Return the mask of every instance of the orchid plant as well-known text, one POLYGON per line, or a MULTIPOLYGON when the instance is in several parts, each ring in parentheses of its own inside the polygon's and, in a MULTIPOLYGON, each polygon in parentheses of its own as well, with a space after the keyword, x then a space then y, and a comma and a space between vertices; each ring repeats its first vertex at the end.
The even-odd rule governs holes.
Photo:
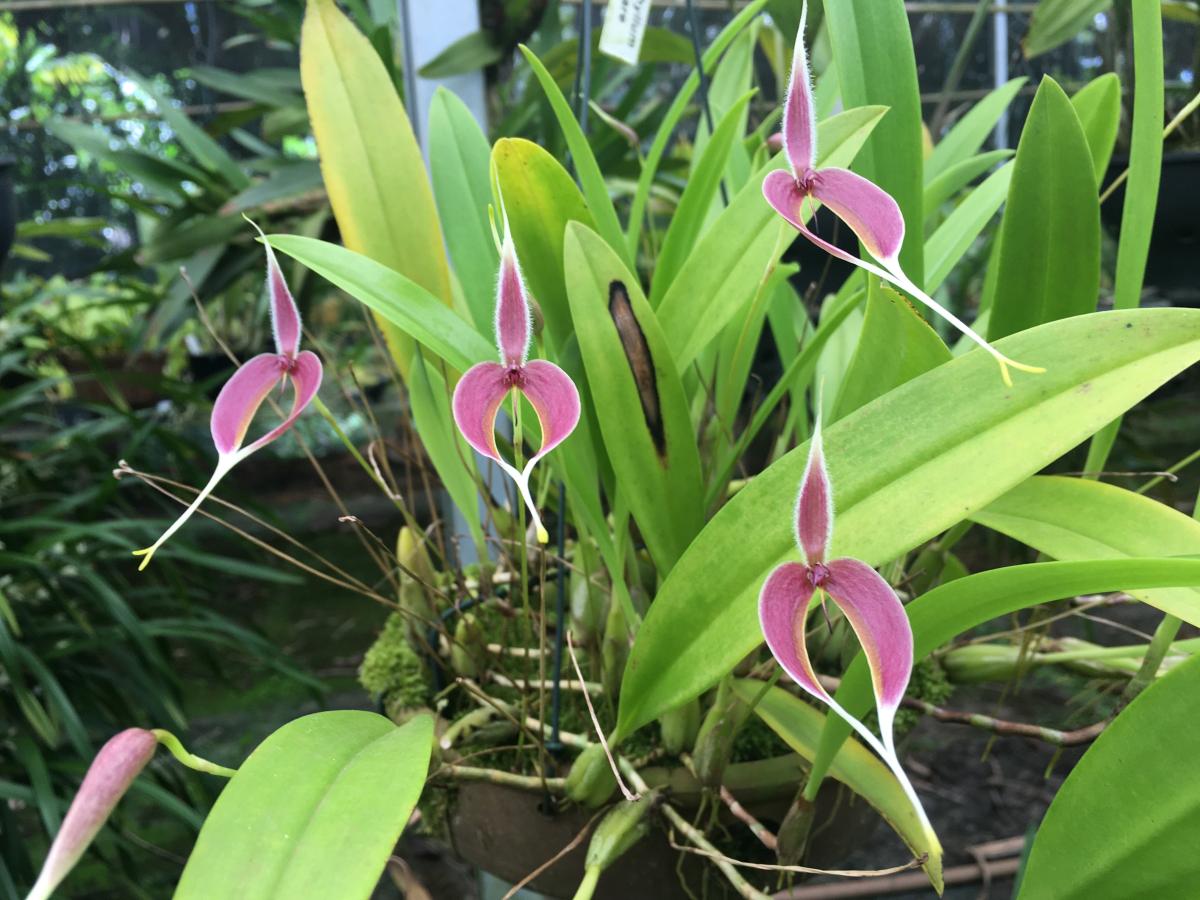
POLYGON ((286 432, 316 396, 322 380, 323 366, 316 354, 300 348, 302 326, 299 312, 271 246, 264 243, 267 260, 267 289, 270 301, 270 315, 276 352, 259 354, 244 362, 223 386, 213 406, 210 429, 218 460, 211 478, 182 513, 151 546, 133 551, 133 555, 142 557, 138 570, 145 569, 155 553, 195 512, 223 478, 239 463, 286 432), (285 389, 290 382, 293 388, 292 407, 282 422, 248 445, 243 445, 248 429, 260 407, 275 388, 285 389))
POLYGON ((581 411, 578 391, 573 381, 560 367, 546 360, 528 360, 528 354, 532 336, 532 318, 527 290, 520 268, 507 217, 504 214, 494 318, 495 335, 501 362, 480 362, 467 371, 458 382, 453 395, 453 415, 460 432, 475 450, 497 463, 515 483, 532 518, 538 543, 546 544, 549 538, 530 491, 529 480, 535 464, 568 437, 576 427, 581 411), (524 396, 534 409, 540 425, 541 445, 520 470, 504 459, 497 450, 495 437, 496 421, 501 405, 511 394, 513 398, 514 421, 518 419, 518 396, 524 396))
MULTIPOLYGON (((899 758, 896 718, 918 659, 987 621, 1066 595, 1142 587, 1139 598, 1200 623, 1188 586, 1197 582, 1195 522, 1148 499, 1098 481, 1035 476, 1200 357, 1200 314, 1178 309, 1095 313, 1095 291, 1070 308, 1032 302, 1002 276, 989 303, 1023 322, 995 346, 930 296, 1003 205, 1003 256, 1046 250, 1049 261, 1099 259, 1097 165, 1102 135, 1115 134, 1119 105, 1102 122, 1095 96, 1076 106, 1051 81, 1039 88, 1032 112, 1057 128, 1026 129, 1012 163, 1009 149, 977 154, 987 133, 939 142, 936 208, 923 210, 924 158, 905 154, 916 200, 854 160, 884 116, 908 116, 909 134, 919 136, 919 95, 906 14, 901 0, 868 0, 884 25, 855 34, 866 0, 825 3, 838 71, 896 70, 897 80, 855 98, 850 78, 841 79, 843 110, 818 122, 801 19, 790 68, 780 59, 786 170, 777 168, 764 127, 746 124, 765 0, 751 0, 716 37, 702 60, 716 108, 680 166, 691 165, 681 196, 660 192, 659 168, 703 80, 693 72, 661 116, 647 152, 628 155, 640 174, 627 207, 553 74, 528 50, 524 55, 571 152, 572 170, 531 140, 489 140, 464 105, 444 91, 432 101, 428 173, 388 70, 334 0, 310 0, 301 51, 305 96, 342 245, 291 234, 265 239, 276 351, 247 361, 221 390, 211 417, 218 462, 210 482, 144 556, 143 567, 238 462, 285 432, 317 394, 322 362, 300 347, 300 319, 273 252, 282 251, 372 309, 405 390, 399 427, 415 431, 444 490, 476 539, 478 566, 455 558, 446 522, 420 522, 398 489, 387 494, 407 522, 374 587, 329 564, 321 574, 396 611, 364 662, 362 679, 394 718, 292 722, 241 767, 207 821, 177 897, 221 896, 214 884, 278 886, 253 856, 264 852, 304 890, 332 872, 339 880, 319 895, 344 900, 368 897, 427 778, 467 788, 480 780, 598 809, 614 797, 618 780, 633 788, 596 830, 580 900, 590 897, 603 871, 661 814, 697 854, 715 860, 740 897, 766 897, 702 830, 651 784, 650 758, 715 806, 726 804, 778 858, 771 884, 798 859, 734 797, 725 775, 733 764, 764 793, 815 801, 827 773, 861 795, 896 829, 940 891, 942 846, 899 758), (987 352, 954 355, 914 308, 857 272, 809 321, 811 295, 793 285, 783 254, 796 235, 919 300, 987 352), (968 574, 952 543, 974 526, 996 529, 1057 561, 968 574), (815 605, 846 621, 861 649, 834 690, 821 681, 838 654, 810 653, 805 630, 815 605), (537 540, 515 529, 494 543, 477 535, 510 526, 480 475, 494 462, 514 481, 537 540), (733 758, 740 728, 769 730, 788 747, 787 767, 733 758), (291 383, 296 394, 283 424, 246 445, 247 427, 272 389, 291 383), (866 253, 844 253, 805 224, 818 202, 848 224, 866 253), (1077 188, 1050 222, 1036 188, 1048 159, 1077 188), (754 352, 768 334, 784 367, 765 395, 749 389, 754 352), (838 416, 824 429, 807 425, 818 366, 835 388, 838 416), (912 280, 899 263, 902 245, 920 240, 943 274, 912 280), (501 770, 474 763, 513 725, 522 736, 501 770), (1140 523, 1105 545, 1106 559, 1093 559, 1095 520, 1140 523), (915 586, 907 606, 875 567, 887 564, 915 586), (498 446, 497 419, 512 400, 512 455, 498 446), (540 432, 524 460, 523 401, 534 409, 540 432), (1011 381, 1010 370, 1042 372, 1007 355, 1048 363, 1044 378, 1011 381), (563 527, 551 546, 537 497, 563 527), (889 105, 886 89, 907 90, 910 112, 889 105), (937 228, 906 236, 904 215, 937 228), (436 717, 440 766, 427 770, 436 717), (498 210, 503 234, 489 233, 489 202, 498 210), (247 842, 246 815, 269 837, 247 842), (413 791, 392 797, 398 771, 413 791), (874 705, 878 735, 862 721, 874 705), (1072 230, 1096 217, 1096 234, 1072 230)), ((384 484, 384 473, 345 439, 367 476, 384 484)), ((1162 660, 1173 631, 1137 656, 1162 660)), ((503 822, 505 856, 519 828, 503 822)))

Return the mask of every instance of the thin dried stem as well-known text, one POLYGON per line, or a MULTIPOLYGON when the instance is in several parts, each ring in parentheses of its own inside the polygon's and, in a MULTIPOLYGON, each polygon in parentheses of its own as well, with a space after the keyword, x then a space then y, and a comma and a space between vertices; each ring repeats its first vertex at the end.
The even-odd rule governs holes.
POLYGON ((595 813, 573 839, 555 854, 511 887, 501 900, 509 900, 523 888, 581 844, 595 823, 608 810, 604 808, 595 813))
MULTIPOLYGON (((614 774, 617 784, 626 800, 633 802, 640 799, 640 794, 633 794, 626 785, 607 742, 592 703, 589 693, 585 691, 582 695, 585 700, 591 720, 597 736, 614 774)), ((574 648, 570 629, 567 629, 566 634, 568 652, 579 681, 585 682, 574 648)))
POLYGON ((902 865, 876 870, 847 870, 827 869, 799 866, 758 863, 734 859, 722 854, 710 845, 706 848, 701 846, 689 847, 676 842, 673 829, 668 835, 670 845, 673 849, 683 852, 706 857, 733 866, 763 871, 802 874, 827 875, 850 878, 868 878, 892 875, 917 868, 924 864, 925 860, 924 856, 913 859, 902 865))

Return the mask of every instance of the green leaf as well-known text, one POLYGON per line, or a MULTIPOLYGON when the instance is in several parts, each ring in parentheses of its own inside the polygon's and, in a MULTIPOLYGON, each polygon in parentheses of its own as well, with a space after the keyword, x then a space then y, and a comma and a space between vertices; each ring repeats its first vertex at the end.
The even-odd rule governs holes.
MULTIPOLYGON (((329 200, 346 246, 400 273, 449 306, 452 293, 439 220, 421 151, 389 74, 369 40, 338 9, 333 0, 308 0, 301 37, 301 77, 329 200)), ((401 373, 406 374, 413 349, 407 339, 384 319, 380 324, 401 373)))
POLYGON ((1121 106, 1120 80, 1116 74, 1109 72, 1094 79, 1073 95, 1071 99, 1086 136, 1093 161, 1093 168, 1097 184, 1101 182, 1106 171, 1114 148, 1120 120, 1121 106))
MULTIPOLYGON (((787 166, 782 151, 766 166, 755 173, 695 245, 676 278, 669 284, 656 311, 679 370, 685 369, 745 304, 778 252, 777 243, 781 233, 789 243, 796 233, 762 198, 761 180, 767 171, 787 166)), ((850 110, 819 123, 818 142, 821 166, 849 164, 886 111, 874 107, 850 110)))
POLYGON ((703 519, 700 462, 684 392, 662 331, 634 276, 596 233, 575 222, 566 228, 565 258, 568 277, 568 295, 598 422, 621 493, 632 512, 660 574, 668 572, 700 528, 703 519))
POLYGON ((137 253, 137 260, 145 266, 188 257, 208 247, 225 245, 247 225, 240 215, 198 215, 182 223, 176 224, 165 222, 158 223, 153 235, 137 253))
POLYGON ((725 172, 731 149, 740 136, 739 127, 744 124, 744 113, 752 96, 752 91, 737 100, 721 119, 689 174, 685 188, 669 224, 656 261, 649 299, 653 307, 657 309, 664 294, 684 265, 704 227, 707 215, 725 172))
POLYGON ((152 88, 150 81, 134 72, 128 72, 129 78, 154 101, 159 115, 174 133, 179 142, 195 162, 220 177, 235 190, 241 190, 249 184, 249 179, 238 164, 219 143, 200 127, 193 122, 189 116, 152 88))
POLYGON ((533 71, 549 102, 567 143, 583 194, 596 224, 596 229, 621 256, 627 266, 632 266, 631 260, 610 194, 589 143, 557 83, 532 51, 522 45, 520 49, 533 71))
POLYGON ((849 108, 876 105, 890 108, 856 159, 856 170, 893 196, 903 213, 906 234, 910 236, 901 249, 900 262, 908 276, 918 285, 923 283, 924 257, 919 237, 923 232, 923 134, 921 105, 913 43, 903 0, 842 0, 825 6, 825 18, 837 66, 843 102, 849 108))
MULTIPOLYGON (((959 578, 932 590, 906 606, 914 638, 914 661, 920 660, 950 640, 993 619, 1040 604, 1067 597, 1133 588, 1148 589, 1174 588, 1200 583, 1200 560, 1162 559, 1128 559, 1038 563, 994 569, 959 578)), ((851 715, 862 716, 875 704, 869 672, 860 653, 848 668, 834 697, 851 715)), ((850 733, 850 727, 839 716, 827 719, 807 792, 815 793, 815 789, 842 742, 850 733)))
POLYGON ((493 328, 495 283, 499 259, 488 222, 488 208, 491 201, 491 189, 488 178, 491 147, 467 106, 452 92, 440 86, 433 96, 429 113, 429 160, 435 198, 442 223, 451 261, 477 328, 483 334, 490 334, 493 328))
MULTIPOLYGON (((1200 555, 1200 522, 1158 501, 1115 486, 1088 479, 1061 477, 1034 477, 972 515, 973 520, 1013 538, 1050 557, 1063 560, 1106 559, 1134 557, 1200 555)), ((1200 589, 1189 588, 1133 595, 1192 624, 1200 625, 1200 589)))
POLYGON ((319 164, 311 160, 301 160, 284 166, 273 172, 265 179, 247 188, 226 202, 221 208, 221 214, 233 214, 270 205, 320 191, 324 185, 319 164))
POLYGON ((1020 900, 1114 900, 1131 897, 1183 897, 1191 894, 1198 871, 1195 849, 1200 842, 1200 792, 1196 788, 1196 761, 1200 756, 1200 723, 1195 714, 1195 699, 1200 693, 1200 657, 1186 661, 1144 691, 1103 732, 1061 786, 1038 831, 1021 879, 1020 900))
POLYGON ((548 332, 556 346, 562 347, 574 332, 566 291, 563 258, 565 228, 569 222, 576 221, 594 229, 595 224, 581 193, 563 166, 542 147, 524 139, 504 138, 496 142, 492 152, 492 160, 503 196, 521 267, 529 290, 541 308, 548 332))
MULTIPOLYGON (((927 853, 929 858, 923 866, 935 888, 940 891, 942 879, 942 847, 930 843, 923 825, 893 773, 872 753, 853 738, 843 744, 828 770, 830 775, 870 803, 897 833, 917 857, 927 853)), ((817 744, 827 715, 780 687, 771 685, 754 706, 754 712, 801 757, 811 762, 816 754, 817 744)), ((745 704, 752 704, 763 689, 763 682, 749 679, 739 679, 733 682, 734 691, 745 704)))
POLYGON ((476 362, 496 357, 495 346, 469 323, 427 291, 401 274, 363 255, 332 243, 296 235, 270 235, 268 241, 272 247, 292 257, 369 307, 395 330, 419 342, 444 360, 456 370, 464 371, 476 362))
MULTIPOLYGON (((1054 322, 1001 341, 1000 350, 1014 357, 1047 365, 1048 372, 1004 390, 997 383, 993 361, 984 353, 967 353, 903 385, 831 426, 825 434, 826 457, 838 507, 832 552, 878 564, 899 556, 983 507, 1080 442, 1106 422, 1200 358, 1200 311, 1160 309, 1097 314, 1054 322)), ((805 444, 775 462, 725 505, 695 539, 662 586, 638 634, 622 682, 617 738, 705 690, 761 642, 755 602, 761 583, 777 563, 797 557, 791 510, 807 456, 805 444)))
MULTIPOLYGON (((637 254, 647 204, 658 168, 664 154, 699 85, 700 75, 694 68, 675 94, 660 124, 645 158, 631 205, 627 226, 626 241, 630 254, 637 254)), ((702 70, 710 76, 715 65, 729 45, 738 35, 762 10, 768 0, 754 0, 738 12, 711 42, 701 57, 702 70)))
POLYGON ((925 246, 926 264, 926 289, 930 292, 936 291, 995 214, 1008 194, 1013 173, 1013 165, 1009 162, 993 173, 964 199, 928 239, 925 246))
POLYGON ((442 79, 475 71, 498 62, 503 56, 502 48, 496 46, 488 32, 475 31, 453 42, 418 70, 419 77, 427 79, 442 79))
MULTIPOLYGON (((997 165, 1012 157, 1014 151, 1003 149, 983 153, 973 156, 951 166, 944 172, 928 181, 924 193, 924 206, 927 222, 936 219, 942 205, 973 180, 987 172, 997 165)), ((930 279, 926 272, 927 286, 930 279)))
POLYGON ((868 292, 865 316, 856 349, 840 388, 833 420, 841 418, 897 387, 951 359, 952 354, 938 335, 904 296, 889 288, 879 286, 872 280, 868 292))
POLYGON ((1026 82, 1025 76, 1011 80, 995 89, 977 103, 939 140, 925 164, 926 185, 978 152, 1013 99, 1026 82))
POLYGON ((370 896, 422 791, 432 747, 433 719, 421 714, 400 727, 374 713, 359 711, 329 711, 309 715, 285 725, 260 744, 225 787, 204 824, 175 894, 176 900, 235 896, 247 900, 320 896, 329 900, 365 900, 370 896))
POLYGON ((219 92, 271 107, 285 108, 302 106, 303 98, 297 93, 284 88, 276 81, 255 72, 235 72, 204 65, 199 65, 182 70, 180 76, 190 78, 219 92))
POLYGON ((1089 144, 1071 103, 1056 82, 1046 76, 1039 87, 1022 132, 999 237, 998 266, 987 335, 993 340, 1054 319, 1082 314, 1094 310, 1098 300, 1100 269, 1100 230, 1098 197, 1089 144))
POLYGON ((1040 0, 1033 12, 1028 33, 1022 42, 1025 57, 1029 59, 1046 52, 1073 38, 1093 21, 1096 14, 1108 8, 1113 0, 1040 0))

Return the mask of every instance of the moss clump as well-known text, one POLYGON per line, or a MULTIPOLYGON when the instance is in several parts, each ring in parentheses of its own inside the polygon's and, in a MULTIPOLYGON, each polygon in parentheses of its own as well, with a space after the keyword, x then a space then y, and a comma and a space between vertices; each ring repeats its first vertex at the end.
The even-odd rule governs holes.
POLYGON ((394 612, 387 620, 381 633, 364 657, 358 673, 359 682, 369 693, 380 698, 388 710, 403 710, 423 706, 426 702, 429 690, 426 675, 425 665, 409 643, 406 634, 407 626, 405 617, 394 612))

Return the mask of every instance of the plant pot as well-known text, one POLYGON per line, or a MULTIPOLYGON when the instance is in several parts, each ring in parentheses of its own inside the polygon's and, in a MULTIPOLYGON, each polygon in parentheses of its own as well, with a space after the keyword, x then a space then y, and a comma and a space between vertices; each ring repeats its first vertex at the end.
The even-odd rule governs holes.
MULTIPOLYGON (((572 805, 559 812, 547 812, 540 793, 487 783, 467 783, 458 787, 450 808, 448 822, 450 840, 459 857, 511 883, 519 881, 569 844, 591 819, 593 812, 572 805)), ((689 894, 680 881, 681 873, 695 897, 706 880, 709 897, 735 896, 709 860, 672 849, 666 832, 657 826, 601 876, 595 896, 599 900, 624 900, 631 897, 652 897, 658 900, 687 900, 689 894)), ((831 867, 870 836, 880 819, 867 803, 831 779, 826 781, 818 796, 816 822, 805 865, 831 867)), ((774 829, 785 814, 806 771, 799 757, 791 755, 757 762, 733 764, 727 769, 725 783, 736 798, 768 827, 774 829)), ((583 876, 587 845, 585 840, 532 881, 529 888, 556 898, 572 898, 583 876)), ((650 787, 665 787, 670 802, 689 818, 696 810, 703 792, 686 769, 659 767, 641 771, 650 787)), ((724 827, 753 841, 748 830, 722 807, 724 827)), ((758 861, 775 861, 760 855, 766 850, 760 847, 758 861)), ((765 881, 746 869, 748 879, 765 881)), ((677 844, 686 840, 676 834, 677 844)))

